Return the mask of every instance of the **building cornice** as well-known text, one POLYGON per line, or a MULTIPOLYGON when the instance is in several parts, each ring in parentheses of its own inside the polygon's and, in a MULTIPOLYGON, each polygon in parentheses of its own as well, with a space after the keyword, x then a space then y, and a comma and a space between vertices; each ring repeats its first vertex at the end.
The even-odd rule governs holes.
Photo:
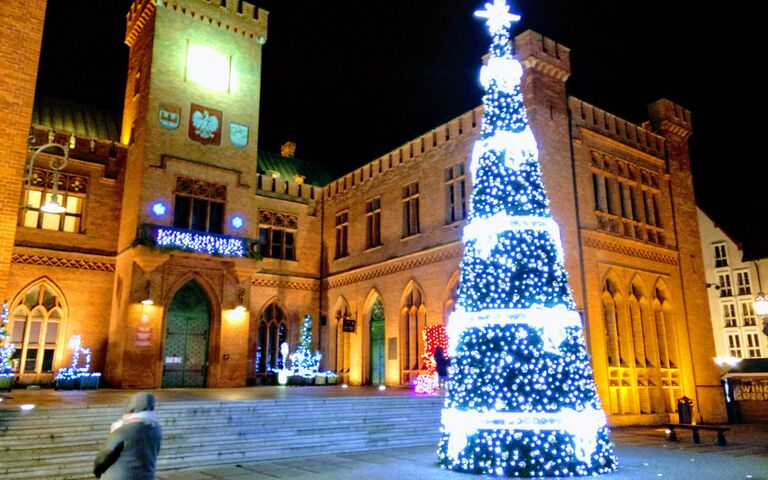
POLYGON ((251 279, 251 285, 256 287, 269 288, 275 288, 308 291, 319 291, 320 287, 320 280, 312 280, 293 278, 282 275, 275 275, 255 274, 251 279))
POLYGON ((610 238, 610 235, 595 231, 582 229, 581 233, 583 240, 585 246, 605 251, 612 252, 674 266, 679 264, 677 252, 675 250, 654 246, 641 244, 635 241, 624 239, 616 239, 610 238))
POLYGON ((363 267, 335 275, 331 275, 324 280, 324 291, 396 273, 455 258, 460 258, 463 252, 463 245, 459 240, 427 250, 363 267))

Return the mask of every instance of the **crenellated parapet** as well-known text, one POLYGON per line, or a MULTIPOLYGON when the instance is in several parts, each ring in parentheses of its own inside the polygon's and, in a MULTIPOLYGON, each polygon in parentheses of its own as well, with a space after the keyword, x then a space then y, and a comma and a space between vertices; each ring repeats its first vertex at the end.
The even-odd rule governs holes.
POLYGON ((256 194, 259 195, 312 205, 321 193, 321 188, 315 186, 274 177, 270 175, 260 174, 256 174, 256 194))
POLYGON ((570 49, 532 30, 528 30, 515 37, 514 43, 515 49, 515 56, 527 69, 531 69, 565 82, 571 74, 570 57, 570 49))
POLYGON ((659 99, 648 106, 651 127, 657 132, 663 134, 667 132, 679 137, 682 140, 687 140, 693 131, 692 127, 690 111, 671 101, 666 99, 659 99))
POLYGON ((348 192, 356 186, 375 178, 391 170, 402 166, 419 159, 433 150, 450 141, 454 141, 465 136, 476 134, 479 129, 483 110, 482 105, 457 117, 444 124, 365 165, 343 176, 324 187, 324 197, 328 199, 348 192))
POLYGON ((234 0, 136 0, 127 14, 127 22, 125 44, 132 46, 147 23, 159 7, 213 25, 263 44, 267 41, 267 32, 268 12, 244 1, 234 0))
POLYGON ((574 97, 569 97, 568 101, 573 127, 581 127, 604 135, 622 143, 660 158, 665 158, 664 138, 649 130, 608 113, 574 97))
POLYGON ((153 16, 156 9, 156 0, 136 0, 131 6, 126 18, 126 32, 125 43, 131 48, 143 29, 153 16))
POLYGON ((69 154, 70 158, 101 164, 105 166, 105 176, 113 178, 117 176, 120 169, 125 166, 127 157, 127 146, 114 141, 95 138, 59 130, 55 131, 47 127, 36 125, 32 125, 29 133, 32 146, 40 146, 50 143, 70 146, 69 154))

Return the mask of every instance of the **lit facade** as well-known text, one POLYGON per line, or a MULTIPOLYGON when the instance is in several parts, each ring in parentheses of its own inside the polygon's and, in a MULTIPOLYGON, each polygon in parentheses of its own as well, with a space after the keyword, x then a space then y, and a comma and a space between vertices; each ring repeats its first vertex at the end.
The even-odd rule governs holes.
MULTIPOLYGON (((470 111, 333 181, 317 182, 299 168, 296 176, 279 173, 258 149, 261 49, 267 37, 267 13, 243 2, 241 9, 203 0, 136 0, 128 15, 129 67, 121 134, 111 140, 41 122, 31 130, 41 142, 73 143, 64 192, 75 199, 62 220, 34 218, 28 197, 44 198, 53 178, 43 153, 36 164, 43 180, 23 189, 7 289, 21 383, 44 383, 70 361, 65 339, 77 333, 93 352, 93 364, 113 386, 134 388, 242 386, 262 382, 276 365, 280 341, 296 344, 304 314, 313 316, 313 340, 323 355, 323 368, 337 371, 350 384, 408 384, 422 371, 423 327, 445 322, 456 300, 462 234, 471 185, 468 156, 479 131, 480 108, 470 111), (197 69, 200 58, 216 69, 197 69)), ((565 248, 565 264, 576 303, 584 320, 599 392, 612 423, 657 423, 668 419, 682 394, 694 399, 701 417, 713 422, 726 418, 714 357, 687 143, 691 131, 690 112, 664 99, 650 105, 648 123, 636 126, 566 94, 565 82, 571 73, 568 48, 529 30, 515 38, 516 55, 524 65, 523 89, 530 123, 539 146, 544 181, 565 248)), ((280 156, 283 164, 299 161, 280 156)))
POLYGON ((768 356, 768 337, 762 333, 763 321, 755 313, 753 303, 762 286, 762 280, 768 280, 768 259, 744 261, 744 251, 719 227, 702 210, 698 209, 699 223, 701 231, 701 245, 704 261, 712 325, 717 357, 762 358, 768 356))

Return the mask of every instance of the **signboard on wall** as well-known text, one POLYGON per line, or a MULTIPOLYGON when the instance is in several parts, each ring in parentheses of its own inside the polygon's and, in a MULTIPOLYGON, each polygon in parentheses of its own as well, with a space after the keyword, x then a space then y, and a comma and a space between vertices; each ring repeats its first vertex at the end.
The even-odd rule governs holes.
POLYGON ((343 319, 343 323, 342 328, 343 332, 350 333, 355 333, 356 329, 356 320, 352 319, 343 319))
POLYGON ((395 360, 398 358, 397 355, 397 339, 396 337, 392 337, 388 339, 388 360, 395 360))
POLYGON ((755 380, 751 381, 741 381, 733 385, 733 392, 734 400, 739 401, 751 400, 764 401, 768 400, 768 380, 755 380))
POLYGON ((151 339, 152 327, 138 327, 136 332, 136 336, 135 340, 134 345, 138 347, 146 347, 151 345, 151 339))

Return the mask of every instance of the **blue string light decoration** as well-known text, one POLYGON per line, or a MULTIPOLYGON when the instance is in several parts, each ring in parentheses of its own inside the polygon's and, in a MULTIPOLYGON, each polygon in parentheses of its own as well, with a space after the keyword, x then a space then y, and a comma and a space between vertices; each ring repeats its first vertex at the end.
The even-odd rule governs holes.
POLYGON ((492 39, 488 63, 481 70, 480 80, 486 90, 480 136, 474 146, 470 165, 473 181, 468 222, 463 234, 464 248, 457 310, 450 317, 448 329, 451 380, 442 415, 441 441, 438 450, 438 462, 446 469, 471 473, 527 477, 596 475, 614 471, 618 464, 597 393, 583 335, 583 328, 567 280, 559 228, 552 218, 541 176, 537 143, 529 125, 521 91, 522 66, 512 55, 509 28, 520 17, 510 13, 506 0, 494 0, 475 15, 486 18, 492 39))
POLYGON ((245 255, 246 251, 245 241, 241 238, 216 235, 203 233, 199 233, 185 230, 165 228, 158 228, 156 234, 156 244, 161 247, 174 247, 192 251, 225 256, 237 256, 241 257, 245 255))

